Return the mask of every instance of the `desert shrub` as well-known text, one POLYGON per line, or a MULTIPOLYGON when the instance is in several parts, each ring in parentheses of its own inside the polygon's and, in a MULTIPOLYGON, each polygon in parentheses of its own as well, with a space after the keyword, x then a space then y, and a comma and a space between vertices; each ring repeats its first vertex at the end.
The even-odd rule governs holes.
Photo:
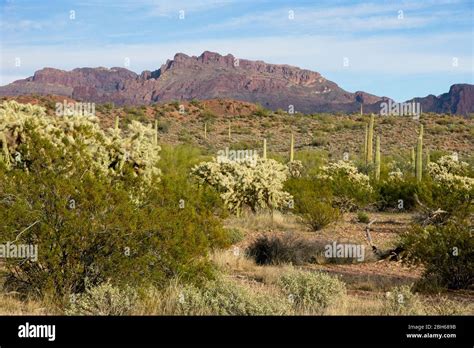
POLYGON ((205 109, 207 110, 205 110, 201 112, 201 116, 203 119, 203 121, 208 123, 212 124, 216 121, 217 117, 214 113, 209 110, 205 109))
POLYGON ((253 113, 253 115, 257 117, 267 117, 271 115, 271 111, 265 108, 260 105, 259 104, 257 108, 253 113))
POLYGON ((254 259, 256 263, 262 265, 292 263, 290 264, 299 265, 310 262, 315 262, 317 258, 321 253, 324 247, 318 242, 301 238, 292 233, 288 233, 281 235, 266 234, 258 236, 248 247, 245 254, 254 259))
POLYGON ((321 147, 329 145, 330 143, 329 139, 326 137, 314 137, 311 142, 311 146, 317 147, 321 147))
POLYGON ((372 201, 374 191, 369 182, 369 178, 367 175, 360 173, 356 167, 349 161, 337 161, 329 164, 321 168, 321 173, 316 178, 324 182, 330 187, 334 197, 334 203, 343 211, 348 211, 353 210, 358 207, 362 207, 372 201))
POLYGON ((158 120, 157 127, 159 132, 162 133, 168 133, 169 131, 170 126, 170 122, 168 121, 162 120, 158 120))
MULTIPOLYGON (((134 135, 119 150, 124 151, 131 145, 133 161, 127 158, 119 174, 111 175, 102 167, 103 163, 86 152, 97 153, 97 147, 104 146, 104 153, 111 149, 101 143, 101 136, 96 144, 94 134, 104 135, 87 122, 83 124, 78 121, 73 133, 77 144, 90 138, 91 149, 60 142, 68 133, 67 129, 59 128, 49 135, 50 128, 55 126, 42 123, 42 110, 13 104, 17 110, 0 113, 0 117, 7 117, 7 134, 20 134, 20 146, 14 150, 23 154, 21 164, 7 165, 4 160, 0 162, 0 240, 13 241, 19 244, 38 245, 38 260, 6 258, 5 263, 7 278, 5 284, 8 288, 25 293, 51 296, 61 303, 71 293, 85 292, 86 285, 94 287, 111 278, 112 284, 148 282, 159 286, 169 278, 179 276, 187 281, 211 275, 212 267, 206 256, 212 248, 228 246, 227 236, 217 215, 220 198, 209 190, 197 189, 188 178, 189 166, 179 164, 181 157, 162 165, 166 170, 162 182, 155 176, 147 177, 147 169, 159 171, 154 162, 155 155, 146 152, 159 148, 146 140, 140 141, 140 133, 134 135), (20 113, 19 119, 26 118, 25 124, 15 124, 10 112, 20 113), (30 122, 29 114, 37 115, 39 120, 30 122), (27 130, 10 132, 12 126, 27 130), (185 203, 181 207, 181 198, 185 203)), ((8 141, 9 148, 17 147, 8 141)))
POLYGON ((285 183, 285 189, 289 191, 294 198, 293 211, 300 216, 307 225, 316 231, 339 219, 341 215, 339 209, 332 206, 333 198, 330 186, 326 181, 308 177, 309 178, 292 178, 285 183))
POLYGON ((278 285, 289 298, 297 309, 304 312, 315 313, 323 313, 325 309, 339 301, 343 300, 346 293, 345 284, 338 279, 327 274, 318 272, 310 272, 299 270, 295 270, 284 273, 278 281, 278 285))
POLYGON ((459 161, 456 156, 442 156, 437 162, 431 162, 428 166, 428 172, 433 181, 432 190, 432 201, 428 203, 432 208, 437 209, 439 208, 448 212, 444 219, 455 217, 462 219, 467 217, 473 212, 474 188, 474 178, 470 177, 470 169, 468 163, 459 161))
POLYGON ((454 222, 452 221, 443 226, 436 226, 430 225, 426 227, 415 225, 401 237, 401 245, 406 251, 405 262, 416 264, 423 264, 425 267, 424 277, 441 286, 455 289, 466 288, 474 283, 474 239, 472 236, 472 225, 466 222, 454 222))
POLYGON ((200 184, 207 184, 215 189, 223 200, 230 211, 235 213, 240 214, 244 205, 249 206, 254 213, 259 209, 268 209, 273 210, 288 204, 291 199, 291 195, 283 190, 283 185, 289 176, 288 167, 274 160, 261 158, 249 159, 238 161, 233 161, 226 158, 219 158, 209 162, 203 162, 193 168, 191 172, 200 184))
POLYGON ((311 200, 306 199, 301 201, 301 205, 298 210, 299 210, 304 221, 307 225, 311 227, 313 231, 318 231, 325 227, 331 223, 336 221, 340 219, 341 214, 339 209, 333 207, 328 203, 324 202, 320 202, 313 199, 311 200))
POLYGON ((410 286, 405 285, 403 286, 396 287, 387 292, 383 304, 383 310, 384 314, 389 315, 412 315, 419 314, 421 303, 420 299, 416 294, 412 293, 410 286))
POLYGON ((229 241, 230 244, 235 244, 243 240, 245 236, 243 232, 238 228, 229 228, 231 229, 227 229, 227 234, 229 241))
POLYGON ((364 211, 359 211, 357 214, 357 218, 358 222, 363 223, 368 223, 370 220, 370 218, 367 213, 363 212, 364 211))
POLYGON ((115 287, 108 283, 104 283, 94 287, 88 287, 84 293, 71 295, 69 306, 65 311, 67 315, 132 315, 138 300, 138 295, 137 291, 130 287, 126 286, 122 288, 115 287))
POLYGON ((282 315, 291 313, 291 307, 287 301, 280 297, 276 296, 272 296, 249 289, 233 281, 223 278, 219 278, 215 280, 207 282, 200 287, 189 285, 183 287, 177 299, 178 304, 177 306, 179 314, 190 315, 202 314, 207 315, 282 315))
POLYGON ((302 163, 304 169, 303 174, 309 177, 313 176, 317 173, 319 169, 325 162, 327 158, 327 154, 325 151, 317 150, 302 150, 295 153, 295 159, 302 163))
POLYGON ((427 182, 417 183, 416 178, 399 176, 395 173, 402 173, 400 172, 390 172, 388 180, 384 180, 376 185, 376 189, 378 192, 378 208, 382 210, 390 209, 411 210, 415 208, 417 204, 415 197, 416 194, 419 199, 425 202, 431 200, 431 191, 427 182))
POLYGON ((192 99, 189 103, 191 103, 189 104, 197 108, 200 108, 201 103, 200 102, 200 101, 196 99, 192 99))

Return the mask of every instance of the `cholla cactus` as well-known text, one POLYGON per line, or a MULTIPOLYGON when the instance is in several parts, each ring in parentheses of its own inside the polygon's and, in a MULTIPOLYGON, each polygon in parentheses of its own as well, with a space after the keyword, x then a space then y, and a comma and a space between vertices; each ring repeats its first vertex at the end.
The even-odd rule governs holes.
POLYGON ((359 172, 352 162, 348 161, 341 161, 331 163, 327 165, 322 167, 321 174, 318 175, 318 178, 326 180, 333 180, 336 178, 342 178, 347 180, 354 185, 360 188, 363 188, 369 191, 372 191, 369 181, 369 176, 359 172))
POLYGON ((471 191, 474 187, 474 179, 468 176, 469 164, 465 162, 458 161, 457 156, 451 155, 441 157, 437 162, 431 162, 428 166, 428 171, 430 175, 437 184, 452 190, 456 190, 471 191))
MULTIPOLYGON (((97 118, 89 116, 64 116, 60 117, 47 115, 44 108, 27 104, 21 104, 14 101, 7 101, 0 104, 0 131, 7 135, 9 153, 20 152, 20 157, 25 159, 30 157, 29 146, 32 140, 32 136, 37 136, 66 153, 76 153, 78 157, 90 163, 91 168, 100 172, 109 177, 121 177, 125 166, 132 168, 135 176, 142 178, 147 183, 151 183, 152 179, 161 173, 156 166, 159 159, 159 146, 154 143, 154 133, 151 126, 145 126, 136 121, 132 121, 124 132, 115 128, 104 131, 100 128, 97 118)), ((74 174, 75 166, 67 164, 63 169, 67 169, 69 174, 74 174)))
POLYGON ((7 142, 5 135, 3 132, 0 132, 0 141, 2 144, 2 155, 0 155, 0 159, 4 162, 7 168, 10 168, 10 154, 8 149, 7 142))
POLYGON ((303 170, 304 167, 303 166, 302 162, 298 160, 293 160, 295 161, 292 161, 287 164, 288 170, 290 176, 296 178, 301 177, 303 170))
POLYGON ((395 168, 395 169, 389 172, 388 175, 388 181, 392 182, 397 181, 402 181, 403 179, 403 173, 399 168, 395 168))
POLYGON ((283 184, 287 180, 289 173, 288 167, 274 160, 259 158, 250 160, 234 161, 225 158, 219 160, 215 159, 209 162, 203 162, 193 168, 191 172, 202 184, 206 183, 213 187, 219 192, 221 197, 230 211, 239 215, 244 205, 248 205, 253 211, 260 209, 275 209, 289 203, 292 199, 291 195, 283 190, 283 184))

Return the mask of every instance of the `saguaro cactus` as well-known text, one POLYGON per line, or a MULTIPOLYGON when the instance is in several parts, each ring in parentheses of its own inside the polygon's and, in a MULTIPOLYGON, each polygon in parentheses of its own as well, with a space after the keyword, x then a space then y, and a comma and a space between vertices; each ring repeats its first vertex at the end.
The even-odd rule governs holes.
POLYGON ((154 145, 157 145, 158 143, 158 120, 155 120, 154 129, 154 145))
POLYGON ((115 121, 115 130, 118 130, 119 128, 119 116, 116 116, 115 121))
POLYGON ((374 114, 371 114, 369 125, 367 140, 367 149, 366 164, 371 164, 373 161, 373 140, 374 120, 374 114))
POLYGON ((413 146, 411 149, 411 163, 412 169, 415 169, 415 150, 413 146))
POLYGON ((231 140, 231 122, 229 119, 228 124, 228 139, 231 140))
POLYGON ((6 137, 4 133, 2 131, 0 134, 0 140, 2 143, 2 155, 0 158, 3 158, 3 160, 7 167, 8 169, 10 166, 10 154, 8 148, 6 137))
POLYGON ((265 138, 263 140, 263 158, 266 159, 267 157, 267 142, 265 138))
POLYGON ((208 140, 207 139, 207 123, 204 123, 204 139, 208 140))
POLYGON ((363 148, 363 158, 367 165, 367 151, 368 133, 368 124, 366 124, 365 127, 365 134, 363 148))
POLYGON ((423 164, 422 157, 423 135, 423 125, 421 125, 420 128, 420 132, 418 137, 416 153, 416 162, 415 160, 416 169, 415 167, 416 177, 417 181, 420 182, 422 179, 422 168, 423 164))
POLYGON ((291 136, 290 151, 290 162, 293 162, 294 158, 294 136, 292 132, 291 136))
POLYGON ((377 182, 380 178, 381 157, 380 148, 380 136, 377 136, 376 141, 375 163, 375 178, 377 182))

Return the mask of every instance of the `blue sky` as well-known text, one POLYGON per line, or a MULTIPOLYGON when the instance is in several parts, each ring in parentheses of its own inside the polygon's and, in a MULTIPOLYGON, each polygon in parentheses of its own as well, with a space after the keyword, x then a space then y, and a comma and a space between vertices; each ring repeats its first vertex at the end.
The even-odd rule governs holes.
POLYGON ((69 70, 77 67, 122 66, 129 60, 129 69, 138 73, 144 70, 155 70, 178 52, 196 56, 208 49, 223 54, 232 53, 236 57, 297 66, 319 72, 348 91, 362 90, 371 93, 388 96, 400 101, 416 96, 445 93, 453 83, 474 83, 473 35, 473 0, 379 1, 360 1, 208 0, 113 0, 82 0, 70 1, 48 0, 0 0, 0 42, 1 46, 0 85, 29 76, 42 67, 52 67, 69 70))

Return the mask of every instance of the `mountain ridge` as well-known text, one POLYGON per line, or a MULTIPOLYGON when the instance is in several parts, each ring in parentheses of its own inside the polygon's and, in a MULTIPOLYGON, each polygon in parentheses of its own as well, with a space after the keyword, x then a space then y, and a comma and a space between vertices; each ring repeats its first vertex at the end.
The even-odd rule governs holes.
MULTIPOLYGON (((159 69, 152 71, 146 70, 138 74, 125 68, 119 67, 76 68, 70 71, 46 67, 35 72, 33 76, 0 87, 0 96, 13 96, 33 94, 45 95, 50 94, 66 96, 78 100, 101 103, 112 102, 118 105, 148 105, 153 103, 180 100, 228 98, 256 103, 273 110, 282 109, 287 111, 292 108, 297 112, 309 113, 316 112, 359 112, 361 103, 365 112, 380 112, 380 103, 392 100, 388 97, 380 97, 363 91, 349 92, 343 89, 317 72, 285 64, 269 64, 259 60, 255 61, 237 58, 231 54, 223 55, 205 50, 200 56, 189 56, 183 53, 176 53, 172 60, 168 59, 159 69)), ((445 112, 455 114, 467 114, 474 111, 474 86, 469 84, 454 84, 449 91, 438 96, 415 97, 406 102, 420 102, 423 112, 445 112)))

